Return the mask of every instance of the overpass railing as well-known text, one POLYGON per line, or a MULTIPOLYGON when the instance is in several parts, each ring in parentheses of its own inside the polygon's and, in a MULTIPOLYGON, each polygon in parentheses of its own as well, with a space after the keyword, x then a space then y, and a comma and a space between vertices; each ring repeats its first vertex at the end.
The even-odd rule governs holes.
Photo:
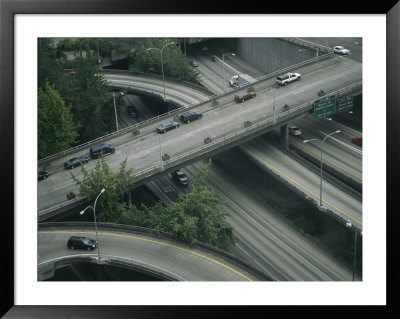
MULTIPOLYGON (((166 169, 177 166, 191 158, 199 157, 223 146, 228 145, 242 138, 258 131, 267 129, 268 127, 272 127, 279 123, 283 123, 288 122, 300 114, 301 114, 312 109, 315 101, 322 97, 319 97, 308 102, 279 113, 274 117, 263 119, 249 126, 218 138, 209 143, 190 150, 184 153, 173 156, 170 159, 163 161, 163 167, 166 169)), ((161 172, 161 163, 159 162, 154 165, 140 171, 135 172, 133 175, 135 182, 136 182, 161 172)), ((362 81, 361 81, 335 91, 327 93, 326 96, 334 94, 341 95, 345 95, 357 91, 362 90, 362 81)), ((62 203, 58 205, 46 209, 39 212, 39 215, 43 215, 52 211, 69 205, 70 202, 84 200, 83 196, 71 201, 62 203)))
MULTIPOLYGON (((38 160, 38 166, 43 165, 53 160, 86 148, 125 134, 130 131, 135 130, 169 117, 174 116, 182 112, 204 104, 209 103, 215 99, 220 98, 237 90, 245 88, 251 85, 255 85, 260 82, 267 80, 282 74, 283 73, 314 63, 329 57, 332 57, 333 53, 331 53, 319 56, 314 58, 291 66, 268 74, 260 77, 256 79, 256 82, 249 84, 243 84, 237 88, 230 88, 210 96, 207 98, 197 102, 189 104, 155 117, 146 120, 108 134, 58 153, 49 156, 38 160)), ((172 100, 167 99, 166 102, 171 102, 172 100)), ((129 73, 128 71, 124 71, 124 73, 129 73)), ((133 90, 133 89, 129 87, 127 88, 133 90)))

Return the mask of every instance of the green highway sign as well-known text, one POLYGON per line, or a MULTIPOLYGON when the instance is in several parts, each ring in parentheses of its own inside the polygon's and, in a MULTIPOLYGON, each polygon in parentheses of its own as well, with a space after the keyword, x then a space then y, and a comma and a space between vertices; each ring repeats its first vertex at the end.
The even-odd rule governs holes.
POLYGON ((353 96, 349 95, 351 96, 345 96, 339 99, 338 100, 338 112, 340 112, 344 111, 353 107, 353 96))
POLYGON ((314 104, 314 118, 316 119, 330 115, 336 113, 336 95, 332 95, 320 99, 315 101, 314 104))

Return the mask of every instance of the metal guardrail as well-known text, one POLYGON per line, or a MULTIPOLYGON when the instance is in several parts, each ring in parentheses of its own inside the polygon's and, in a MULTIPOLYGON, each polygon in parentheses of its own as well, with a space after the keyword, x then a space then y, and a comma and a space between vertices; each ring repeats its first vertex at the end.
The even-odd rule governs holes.
MULTIPOLYGON (((276 120, 272 117, 258 121, 258 122, 229 134, 221 137, 207 144, 200 146, 182 154, 177 155, 163 162, 164 169, 167 169, 171 167, 176 166, 188 158, 198 157, 237 140, 262 129, 275 126, 279 122, 287 122, 299 114, 301 114, 311 109, 315 101, 321 98, 320 97, 307 102, 275 115, 276 120)), ((132 174, 136 182, 160 172, 160 163, 132 174)), ((362 89, 362 81, 361 81, 335 91, 327 93, 326 96, 334 94, 343 95, 347 94, 350 92, 357 91, 362 89)), ((71 201, 65 202, 55 206, 51 207, 39 212, 39 216, 68 205, 72 202, 83 199, 82 196, 71 201)))
MULTIPOLYGON (((43 165, 53 160, 97 144, 122 135, 132 130, 138 129, 149 124, 175 115, 185 110, 186 111, 206 103, 211 103, 214 99, 219 98, 231 93, 236 90, 245 88, 251 85, 252 86, 286 72, 318 61, 332 56, 333 53, 329 53, 291 66, 275 72, 256 78, 256 82, 249 84, 243 84, 236 88, 230 88, 215 94, 203 100, 189 104, 187 106, 176 109, 163 114, 122 129, 118 131, 110 133, 85 143, 78 145, 69 149, 38 160, 38 166, 43 165)), ((117 73, 129 73, 129 71, 121 71, 117 73)), ((160 95, 152 93, 157 97, 164 98, 160 95)), ((167 98, 167 102, 176 102, 167 98)), ((148 93, 152 91, 143 90, 141 91, 148 93)), ((149 76, 148 74, 144 73, 144 75, 149 76)), ((121 86, 113 86, 117 88, 121 86)), ((132 89, 130 86, 128 89, 132 89)))

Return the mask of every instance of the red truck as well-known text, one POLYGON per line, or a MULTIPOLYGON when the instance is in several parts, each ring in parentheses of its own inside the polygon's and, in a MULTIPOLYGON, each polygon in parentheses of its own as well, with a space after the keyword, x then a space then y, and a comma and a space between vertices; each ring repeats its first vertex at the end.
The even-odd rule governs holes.
POLYGON ((235 95, 235 101, 238 102, 243 102, 248 99, 253 98, 256 96, 256 93, 253 91, 249 92, 242 92, 235 95))

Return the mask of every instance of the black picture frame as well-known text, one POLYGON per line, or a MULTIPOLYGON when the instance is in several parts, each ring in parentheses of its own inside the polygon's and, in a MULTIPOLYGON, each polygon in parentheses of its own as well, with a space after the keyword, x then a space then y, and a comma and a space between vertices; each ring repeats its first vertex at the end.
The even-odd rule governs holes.
POLYGON ((259 311, 274 317, 291 316, 303 317, 311 313, 333 316, 353 317, 365 314, 371 315, 375 318, 385 318, 400 317, 396 293, 399 281, 395 267, 398 248, 395 233, 398 223, 396 199, 397 187, 394 186, 398 176, 399 151, 397 138, 399 134, 399 106, 400 84, 399 80, 400 4, 396 1, 349 1, 345 2, 329 1, 287 1, 270 5, 266 2, 260 9, 260 3, 247 3, 220 2, 205 0, 194 5, 187 1, 138 0, 134 1, 120 0, 83 1, 65 0, 42 1, 38 0, 0 0, 0 64, 0 128, 1 132, 0 147, 3 151, 0 157, 2 189, 1 194, 1 223, 3 227, 0 233, 2 246, 1 253, 1 305, 0 314, 6 318, 150 318, 181 317, 192 318, 213 316, 224 317, 231 315, 242 317, 248 317, 259 311), (281 307, 271 306, 266 309, 262 306, 225 307, 221 306, 33 306, 15 305, 14 274, 14 201, 9 199, 14 198, 15 174, 14 139, 14 15, 19 14, 62 14, 225 14, 229 13, 244 14, 385 14, 387 19, 387 30, 386 34, 387 44, 387 137, 386 141, 387 151, 387 204, 387 306, 359 306, 355 307, 341 306, 316 307, 312 309, 306 306, 281 307))

